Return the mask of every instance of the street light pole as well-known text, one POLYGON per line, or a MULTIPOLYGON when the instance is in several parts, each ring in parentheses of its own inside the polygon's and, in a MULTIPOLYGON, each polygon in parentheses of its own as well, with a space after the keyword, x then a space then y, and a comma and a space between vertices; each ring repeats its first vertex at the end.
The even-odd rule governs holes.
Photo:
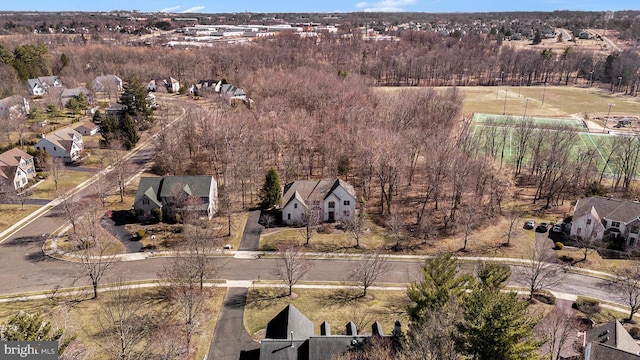
POLYGON ((522 75, 520 79, 519 90, 518 97, 522 96, 521 95, 522 84, 523 80, 523 76, 522 75))
POLYGON ((608 120, 610 115, 611 107, 615 106, 615 104, 613 103, 608 103, 608 112, 606 118, 606 120, 608 120))
POLYGON ((591 87, 593 83, 593 75, 594 71, 593 70, 591 71, 590 72, 589 87, 591 87))
POLYGON ((496 101, 498 98, 499 94, 499 90, 502 84, 504 71, 501 71, 500 76, 499 84, 496 91, 496 101))
POLYGON ((504 103, 503 110, 503 115, 506 115, 506 105, 507 101, 508 89, 506 90, 505 91, 504 103))
POLYGON ((618 86, 618 92, 620 92, 621 84, 621 82, 623 78, 622 76, 618 76, 619 83, 618 86))
POLYGON ((543 86, 543 94, 541 104, 542 102, 541 106, 544 106, 545 95, 546 93, 546 88, 548 84, 548 83, 545 82, 543 86))

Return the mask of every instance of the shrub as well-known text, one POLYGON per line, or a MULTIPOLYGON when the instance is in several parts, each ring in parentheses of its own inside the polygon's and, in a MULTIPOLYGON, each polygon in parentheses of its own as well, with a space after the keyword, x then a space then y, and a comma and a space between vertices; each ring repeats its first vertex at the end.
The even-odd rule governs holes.
POLYGON ((543 302, 550 305, 555 305, 556 301, 556 298, 552 293, 544 291, 545 292, 538 292, 534 293, 534 298, 535 298, 539 301, 543 302))
POLYGON ((144 238, 144 237, 146 233, 144 229, 139 229, 136 233, 137 237, 140 239, 144 238))
POLYGON ((564 255, 562 255, 561 260, 564 262, 574 262, 574 258, 570 256, 564 255))
POLYGON ((318 228, 317 232, 319 233, 326 234, 330 234, 334 232, 334 227, 330 224, 323 224, 318 228))
POLYGON ((152 211, 153 218, 158 222, 162 222, 163 218, 163 213, 161 209, 159 208, 154 208, 152 211))
POLYGON ((640 338, 640 327, 633 326, 629 331, 629 333, 634 339, 639 340, 640 338))
POLYGON ((555 245, 555 250, 562 250, 563 246, 564 246, 562 242, 557 242, 553 245, 555 245))
POLYGON ((587 298, 582 297, 578 297, 575 303, 575 308, 582 312, 589 318, 593 315, 600 312, 601 308, 598 300, 587 298))

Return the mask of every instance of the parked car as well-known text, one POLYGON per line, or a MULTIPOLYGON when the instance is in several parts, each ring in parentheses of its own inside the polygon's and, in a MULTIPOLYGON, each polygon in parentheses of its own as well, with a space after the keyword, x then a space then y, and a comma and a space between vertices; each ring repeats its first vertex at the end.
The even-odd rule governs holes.
POLYGON ((545 233, 548 231, 549 225, 548 223, 543 222, 538 225, 535 230, 536 232, 545 233))
POLYGON ((532 220, 527 220, 523 227, 525 229, 533 229, 535 226, 535 222, 532 220))
POLYGON ((551 232, 555 232, 558 233, 562 232, 563 228, 562 230, 562 225, 560 224, 554 224, 551 230, 551 232))

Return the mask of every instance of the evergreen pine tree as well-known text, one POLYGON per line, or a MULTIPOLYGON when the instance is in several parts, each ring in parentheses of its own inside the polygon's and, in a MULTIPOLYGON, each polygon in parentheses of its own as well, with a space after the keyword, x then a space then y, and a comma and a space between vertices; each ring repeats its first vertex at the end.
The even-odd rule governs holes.
POLYGON ((281 189, 277 172, 272 166, 265 177, 265 181, 260 191, 260 197, 261 201, 260 206, 264 209, 268 209, 280 204, 282 199, 281 189))

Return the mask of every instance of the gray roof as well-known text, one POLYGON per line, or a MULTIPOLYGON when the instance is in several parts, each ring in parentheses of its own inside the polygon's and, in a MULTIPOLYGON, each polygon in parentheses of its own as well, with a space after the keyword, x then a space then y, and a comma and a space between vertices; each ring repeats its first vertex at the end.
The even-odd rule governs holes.
POLYGON ((580 217, 590 212, 593 207, 600 217, 621 222, 628 223, 634 220, 640 216, 640 203, 638 202, 626 201, 617 199, 595 196, 594 197, 584 198, 577 201, 574 213, 574 217, 580 217))
POLYGON ((36 87, 36 86, 40 86, 41 88, 41 84, 39 80, 37 79, 28 79, 27 82, 29 88, 32 89, 36 87))
MULTIPOLYGON (((161 207, 161 198, 172 198, 179 194, 180 191, 184 191, 188 196, 205 197, 209 196, 213 180, 213 176, 167 176, 163 177, 141 177, 135 199, 134 204, 138 202, 144 195, 149 198, 161 207)), ((200 204, 201 210, 207 210, 208 203, 200 204)))
POLYGON ((616 320, 614 320, 594 328, 588 331, 587 336, 587 342, 592 342, 612 347, 629 353, 636 354, 640 353, 640 346, 638 346, 636 342, 621 324, 616 320))
POLYGON ((640 360, 640 355, 628 352, 608 345, 595 342, 590 343, 591 348, 588 360, 640 360))
POLYGON ((323 180, 298 180, 285 185, 283 191, 283 208, 294 198, 298 198, 300 200, 304 200, 304 203, 309 204, 314 201, 321 201, 330 195, 338 186, 342 186, 345 190, 355 198, 356 194, 352 185, 339 179, 327 179, 323 180))
POLYGON ((314 335, 314 324, 307 318, 293 305, 289 304, 267 324, 265 338, 270 339, 286 339, 291 340, 291 334, 293 331, 293 340, 305 340, 314 335))
POLYGON ((67 99, 73 98, 79 96, 81 93, 87 98, 91 96, 91 93, 87 88, 83 87, 77 87, 79 88, 68 89, 64 89, 61 94, 61 98, 63 101, 67 99))

